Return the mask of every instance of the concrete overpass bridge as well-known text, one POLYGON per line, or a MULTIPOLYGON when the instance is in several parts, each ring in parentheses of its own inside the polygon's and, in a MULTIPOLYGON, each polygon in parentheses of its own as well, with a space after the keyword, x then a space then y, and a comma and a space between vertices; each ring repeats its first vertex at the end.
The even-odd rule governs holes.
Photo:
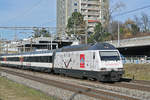
POLYGON ((150 36, 147 36, 143 37, 139 37, 135 38, 125 39, 119 41, 117 40, 111 41, 107 41, 107 43, 109 43, 115 46, 120 52, 120 53, 126 57, 130 58, 131 59, 137 59, 135 60, 140 59, 138 60, 143 59, 144 59, 144 60, 148 58, 150 58, 150 36))
POLYGON ((106 41, 109 43, 113 45, 117 48, 118 48, 120 52, 124 55, 129 56, 140 56, 144 55, 146 56, 150 56, 150 36, 144 36, 146 37, 141 37, 128 39, 124 39, 119 41, 118 40, 110 41, 106 41))
POLYGON ((108 41, 108 43, 113 44, 116 48, 120 48, 133 47, 137 47, 146 46, 150 46, 150 36, 146 36, 144 37, 132 38, 128 39, 124 39, 119 41, 117 40, 112 41, 108 41))

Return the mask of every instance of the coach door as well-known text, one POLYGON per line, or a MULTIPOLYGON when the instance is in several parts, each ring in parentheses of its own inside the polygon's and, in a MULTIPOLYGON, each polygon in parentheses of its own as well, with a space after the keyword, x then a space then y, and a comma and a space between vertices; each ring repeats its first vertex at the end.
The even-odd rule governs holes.
POLYGON ((20 58, 20 67, 23 66, 24 59, 22 55, 20 58))

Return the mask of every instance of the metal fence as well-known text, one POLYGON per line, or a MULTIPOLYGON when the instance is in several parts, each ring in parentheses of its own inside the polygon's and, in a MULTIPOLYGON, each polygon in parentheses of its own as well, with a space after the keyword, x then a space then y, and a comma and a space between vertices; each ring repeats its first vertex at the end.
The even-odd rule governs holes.
POLYGON ((149 57, 145 56, 129 56, 131 57, 128 56, 126 57, 122 57, 123 64, 141 64, 150 63, 150 61, 149 57))

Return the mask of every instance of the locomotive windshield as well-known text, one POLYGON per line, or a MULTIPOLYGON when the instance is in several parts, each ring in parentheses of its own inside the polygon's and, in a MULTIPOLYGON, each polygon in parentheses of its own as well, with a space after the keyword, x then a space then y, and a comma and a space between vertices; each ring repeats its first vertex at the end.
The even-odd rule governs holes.
POLYGON ((116 61, 120 60, 120 57, 117 51, 100 51, 100 57, 102 61, 116 61))

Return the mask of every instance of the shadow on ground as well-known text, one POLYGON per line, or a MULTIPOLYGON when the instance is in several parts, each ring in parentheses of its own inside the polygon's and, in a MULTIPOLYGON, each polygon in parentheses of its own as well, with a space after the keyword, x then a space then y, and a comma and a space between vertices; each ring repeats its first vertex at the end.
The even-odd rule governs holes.
POLYGON ((119 81, 124 82, 128 82, 132 81, 132 79, 126 78, 121 78, 121 80, 119 81))

